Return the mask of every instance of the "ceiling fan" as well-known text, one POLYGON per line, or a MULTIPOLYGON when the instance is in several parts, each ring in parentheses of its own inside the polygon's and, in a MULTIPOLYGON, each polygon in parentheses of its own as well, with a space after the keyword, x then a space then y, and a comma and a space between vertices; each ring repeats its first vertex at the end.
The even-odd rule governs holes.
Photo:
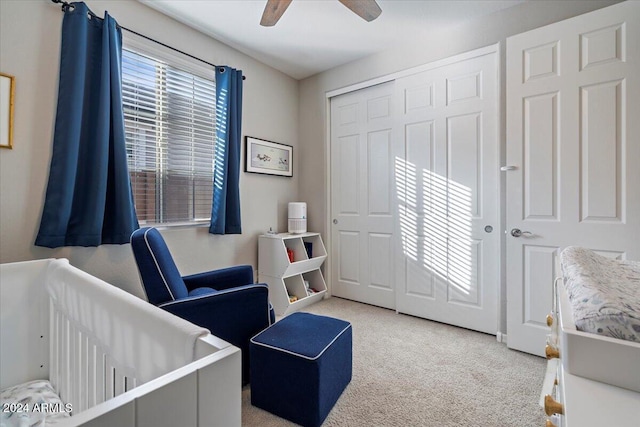
MULTIPOLYGON (((356 14, 368 22, 373 21, 383 12, 375 0, 337 0, 356 14)), ((285 12, 292 0, 267 0, 260 24, 263 26, 274 26, 285 12)))

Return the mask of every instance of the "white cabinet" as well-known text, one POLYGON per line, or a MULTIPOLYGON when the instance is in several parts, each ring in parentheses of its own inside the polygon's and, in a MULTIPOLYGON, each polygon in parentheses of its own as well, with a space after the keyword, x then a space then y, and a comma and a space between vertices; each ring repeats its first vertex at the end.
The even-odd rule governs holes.
POLYGON ((565 371, 561 363, 551 360, 549 364, 548 373, 553 375, 555 381, 548 384, 547 390, 543 390, 543 395, 549 395, 553 400, 551 402, 548 396, 542 405, 549 416, 547 426, 564 427, 600 427, 605 426, 628 427, 637 427, 640 416, 640 393, 570 374, 565 371), (561 414, 553 414, 554 410, 551 408, 556 408, 561 414))
MULTIPOLYGON (((604 426, 627 427, 637 427, 640 419, 640 392, 615 386, 579 375, 571 374, 565 370, 565 363, 570 356, 574 367, 587 360, 592 360, 592 353, 599 348, 586 345, 572 349, 573 354, 567 354, 568 347, 562 344, 568 335, 566 329, 568 325, 565 316, 569 309, 563 305, 567 297, 560 280, 554 288, 554 301, 551 316, 546 320, 552 332, 548 336, 546 353, 549 360, 541 398, 541 403, 550 419, 546 426, 567 427, 599 427, 604 426)), ((595 370, 600 371, 615 371, 620 368, 619 363, 613 362, 613 351, 604 354, 595 370)), ((594 340, 609 342, 618 345, 617 340, 594 335, 594 340)), ((629 376, 632 376, 637 368, 637 364, 630 362, 629 376)), ((581 344, 580 340, 572 343, 581 344)), ((630 357, 629 362, 636 360, 630 357)))
POLYGON ((326 250, 319 233, 307 233, 297 234, 282 233, 261 235, 259 239, 258 270, 258 281, 269 285, 269 297, 278 315, 285 315, 298 310, 323 298, 326 293, 327 287, 320 268, 327 256, 326 250))

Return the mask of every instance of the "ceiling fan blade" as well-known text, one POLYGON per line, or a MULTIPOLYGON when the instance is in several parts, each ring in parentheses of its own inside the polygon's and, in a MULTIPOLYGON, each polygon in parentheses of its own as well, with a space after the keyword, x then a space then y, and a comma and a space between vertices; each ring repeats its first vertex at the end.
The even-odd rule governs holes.
POLYGON ((268 0, 263 13, 261 20, 260 25, 269 27, 275 25, 281 17, 288 7, 292 0, 268 0))
POLYGON ((375 0, 339 0, 340 2, 359 16, 368 22, 370 22, 377 18, 381 13, 382 11, 378 4, 377 4, 375 0))

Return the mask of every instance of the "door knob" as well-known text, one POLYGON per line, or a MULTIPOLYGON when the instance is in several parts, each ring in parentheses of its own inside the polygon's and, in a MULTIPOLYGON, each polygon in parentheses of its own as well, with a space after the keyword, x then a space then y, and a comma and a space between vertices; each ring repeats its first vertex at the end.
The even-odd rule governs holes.
POLYGON ((521 230, 517 228, 513 228, 510 232, 510 234, 514 237, 520 237, 522 236, 529 237, 533 235, 534 234, 528 231, 521 231, 521 230))
POLYGON ((333 219, 333 224, 338 224, 338 220, 337 219, 333 219))

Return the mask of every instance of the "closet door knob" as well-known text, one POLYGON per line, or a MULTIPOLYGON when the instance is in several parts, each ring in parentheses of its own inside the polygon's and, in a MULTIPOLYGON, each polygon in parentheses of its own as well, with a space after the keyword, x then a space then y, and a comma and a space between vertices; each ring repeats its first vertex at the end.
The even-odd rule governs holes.
POLYGON ((544 405, 545 413, 549 416, 556 414, 564 414, 564 410, 562 404, 554 400, 550 395, 546 395, 544 399, 544 405))

